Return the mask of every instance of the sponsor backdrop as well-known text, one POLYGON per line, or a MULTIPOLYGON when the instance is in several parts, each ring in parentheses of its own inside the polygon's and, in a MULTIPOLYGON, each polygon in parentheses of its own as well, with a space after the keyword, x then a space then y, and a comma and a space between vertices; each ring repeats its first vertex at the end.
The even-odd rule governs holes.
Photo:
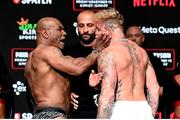
POLYGON ((124 25, 125 29, 130 25, 136 24, 140 26, 146 38, 145 43, 146 48, 148 52, 152 52, 154 56, 160 59, 164 67, 167 71, 170 77, 172 76, 176 66, 177 56, 179 51, 180 31, 180 17, 178 13, 180 4, 178 0, 0 0, 0 22, 1 26, 0 39, 0 50, 3 55, 7 65, 10 71, 10 74, 13 80, 13 85, 15 101, 15 113, 14 118, 32 118, 31 112, 27 103, 26 93, 28 92, 27 85, 26 81, 23 75, 24 69, 29 52, 36 46, 36 34, 35 30, 37 21, 42 17, 48 16, 52 16, 58 18, 64 25, 65 29, 68 34, 67 40, 67 45, 74 44, 77 40, 76 18, 79 12, 85 9, 91 9, 95 11, 109 7, 113 7, 120 11, 124 15, 125 21, 124 25))

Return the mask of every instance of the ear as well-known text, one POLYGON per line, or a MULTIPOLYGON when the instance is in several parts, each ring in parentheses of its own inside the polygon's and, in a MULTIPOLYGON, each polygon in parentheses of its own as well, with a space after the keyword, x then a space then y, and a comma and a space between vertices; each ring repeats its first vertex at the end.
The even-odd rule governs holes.
POLYGON ((42 36, 44 39, 48 39, 49 36, 48 35, 47 31, 45 30, 42 31, 42 36))
POLYGON ((142 35, 142 40, 144 44, 145 37, 143 33, 142 35))
POLYGON ((105 27, 106 30, 110 32, 112 31, 112 28, 108 27, 105 27))

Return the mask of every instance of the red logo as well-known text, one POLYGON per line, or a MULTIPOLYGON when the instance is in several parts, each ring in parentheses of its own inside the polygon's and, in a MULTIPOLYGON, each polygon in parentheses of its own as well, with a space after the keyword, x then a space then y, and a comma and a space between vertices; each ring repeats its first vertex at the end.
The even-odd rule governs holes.
POLYGON ((21 113, 19 112, 14 114, 14 119, 21 119, 21 113))
POLYGON ((133 6, 135 7, 139 7, 154 6, 169 7, 176 7, 176 5, 175 0, 133 0, 133 6))
POLYGON ((14 5, 15 4, 18 4, 22 1, 20 0, 13 0, 14 5))

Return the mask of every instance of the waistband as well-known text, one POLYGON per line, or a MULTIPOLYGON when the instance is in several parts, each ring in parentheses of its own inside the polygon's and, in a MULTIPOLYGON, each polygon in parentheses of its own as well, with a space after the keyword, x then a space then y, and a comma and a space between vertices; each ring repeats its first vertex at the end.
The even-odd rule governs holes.
POLYGON ((124 100, 119 101, 121 100, 117 101, 114 102, 116 103, 147 103, 147 101, 145 100, 140 101, 136 101, 124 100))
POLYGON ((139 106, 143 105, 141 106, 148 105, 149 105, 147 101, 128 101, 122 100, 124 101, 116 101, 114 105, 118 105, 125 106, 129 105, 132 106, 139 106))
POLYGON ((59 112, 65 115, 67 115, 65 111, 66 110, 64 110, 60 107, 37 107, 34 111, 34 113, 47 112, 53 111, 54 112, 59 112))

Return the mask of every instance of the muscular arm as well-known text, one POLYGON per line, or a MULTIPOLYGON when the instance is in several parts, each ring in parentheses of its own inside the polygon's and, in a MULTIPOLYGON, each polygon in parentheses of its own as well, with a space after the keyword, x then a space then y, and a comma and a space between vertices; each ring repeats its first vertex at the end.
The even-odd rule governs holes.
POLYGON ((117 82, 117 75, 115 67, 115 64, 114 57, 109 53, 106 52, 102 53, 98 59, 98 66, 99 72, 103 72, 104 74, 101 85, 101 91, 99 99, 98 110, 97 118, 105 118, 107 119, 111 117, 112 113, 112 108, 114 104, 115 96, 115 90, 117 82))
POLYGON ((149 59, 148 61, 148 65, 146 73, 146 78, 147 94, 147 100, 149 104, 151 107, 153 115, 155 116, 156 111, 157 111, 159 99, 159 85, 157 81, 157 79, 155 73, 155 72, 151 63, 149 59))
POLYGON ((69 73, 67 74, 74 75, 79 75, 83 73, 85 71, 92 65, 96 62, 96 60, 98 53, 96 51, 92 51, 91 54, 90 54, 85 58, 81 57, 77 58, 75 58, 68 56, 64 56, 60 50, 58 48, 52 47, 53 48, 49 48, 48 53, 44 54, 45 55, 49 55, 47 56, 46 57, 46 58, 49 64, 54 68, 62 72, 69 73))

